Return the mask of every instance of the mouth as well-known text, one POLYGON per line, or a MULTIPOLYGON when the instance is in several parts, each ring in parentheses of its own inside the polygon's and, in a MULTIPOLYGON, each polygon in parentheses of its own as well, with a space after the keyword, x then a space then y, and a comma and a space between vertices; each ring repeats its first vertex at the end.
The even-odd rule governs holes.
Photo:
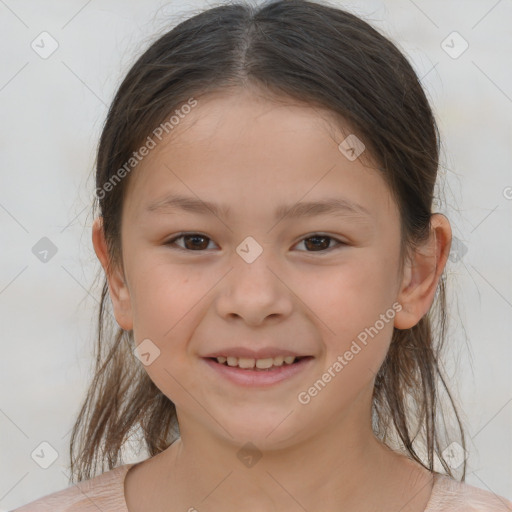
POLYGON ((272 371, 279 367, 292 365, 297 363, 304 359, 310 358, 313 356, 278 356, 270 358, 260 359, 230 357, 220 356, 218 357, 214 357, 206 358, 212 361, 225 366, 234 367, 246 370, 261 371, 272 371))
POLYGON ((207 357, 202 359, 207 363, 208 367, 214 370, 216 376, 221 376, 231 382, 240 386, 253 387, 266 387, 291 378, 300 373, 312 364, 314 356, 279 356, 272 358, 255 360, 255 359, 246 358, 226 357, 221 356, 217 357, 207 357))

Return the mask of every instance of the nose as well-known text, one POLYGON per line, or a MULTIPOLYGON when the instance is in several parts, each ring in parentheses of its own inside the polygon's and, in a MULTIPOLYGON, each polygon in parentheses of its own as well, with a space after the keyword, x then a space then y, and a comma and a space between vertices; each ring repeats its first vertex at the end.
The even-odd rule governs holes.
MULTIPOLYGON (((284 276, 280 274, 279 270, 271 267, 268 260, 262 254, 250 264, 242 258, 235 262, 232 269, 220 284, 216 305, 217 314, 226 319, 241 318, 249 325, 254 326, 261 325, 265 319, 270 318, 276 320, 285 318, 291 314, 293 307, 293 293, 285 283, 284 276)), ((278 266, 274 263, 274 267, 278 266)))

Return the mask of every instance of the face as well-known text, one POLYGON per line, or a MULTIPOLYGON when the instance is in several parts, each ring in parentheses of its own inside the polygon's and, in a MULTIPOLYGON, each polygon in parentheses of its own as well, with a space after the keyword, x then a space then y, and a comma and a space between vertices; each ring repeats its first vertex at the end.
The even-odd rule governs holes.
POLYGON ((143 160, 130 177, 122 217, 122 245, 124 277, 113 300, 118 323, 131 330, 150 363, 144 368, 157 386, 176 406, 181 429, 199 429, 226 440, 244 443, 248 438, 262 448, 298 442, 344 420, 349 410, 368 417, 374 379, 388 349, 396 319, 401 278, 399 274, 400 225, 398 209, 378 171, 359 159, 349 158, 337 147, 351 132, 338 130, 328 113, 297 103, 279 104, 247 92, 203 98, 143 160), (265 350, 307 356, 287 378, 268 384, 256 376, 252 384, 233 382, 207 355, 232 349, 265 350), (305 203, 327 202, 338 205, 337 209, 318 207, 304 208, 305 203), (167 201, 172 195, 191 199, 180 204, 167 201), (193 201, 204 205, 196 211, 190 206, 193 201))

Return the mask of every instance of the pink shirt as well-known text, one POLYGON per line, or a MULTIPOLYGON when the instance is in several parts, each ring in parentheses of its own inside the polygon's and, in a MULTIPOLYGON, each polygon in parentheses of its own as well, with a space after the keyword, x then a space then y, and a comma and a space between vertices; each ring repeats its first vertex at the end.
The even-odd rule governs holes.
MULTIPOLYGON (((65 489, 43 497, 14 510, 13 512, 128 512, 124 494, 124 480, 127 472, 135 463, 123 465, 90 479, 73 485, 65 489)), ((512 502, 491 492, 456 481, 447 476, 435 473, 433 490, 425 512, 512 512, 512 502)))

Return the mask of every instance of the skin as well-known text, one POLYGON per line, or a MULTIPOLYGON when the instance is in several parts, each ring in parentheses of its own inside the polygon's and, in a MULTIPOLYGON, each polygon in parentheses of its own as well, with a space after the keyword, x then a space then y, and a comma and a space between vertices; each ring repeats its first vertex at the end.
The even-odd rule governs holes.
POLYGON ((109 258, 99 217, 93 224, 93 246, 106 273, 117 323, 125 330, 132 329, 137 344, 148 337, 161 353, 145 370, 156 385, 176 406, 182 437, 163 452, 137 465, 126 475, 125 494, 129 510, 287 511, 375 511, 380 510, 423 511, 432 491, 432 475, 415 462, 390 450, 377 439, 371 430, 371 400, 375 376, 387 352, 394 328, 412 328, 429 310, 451 247, 450 222, 439 213, 432 216, 430 239, 415 252, 399 275, 400 213, 382 177, 360 157, 350 162, 337 147, 350 131, 340 131, 329 112, 291 101, 276 103, 256 91, 247 89, 200 98, 198 104, 162 142, 140 163, 130 177, 122 218, 123 267, 108 268, 109 258), (199 357, 227 345, 259 348, 269 344, 314 356, 313 364, 293 378, 268 388, 242 388, 216 375, 199 357), (311 387, 364 330, 373 325, 396 302, 403 307, 306 406, 298 401, 297 394, 311 387), (344 197, 369 209, 369 215, 320 216, 274 220, 273 212, 279 205, 318 200, 327 197, 344 197), (172 192, 231 207, 232 217, 202 216, 187 211, 145 212, 146 206, 172 192), (264 251, 249 264, 235 250, 248 235, 254 238, 264 251), (252 468, 244 465, 236 455, 249 440, 262 456, 252 468), (175 251, 166 242, 182 231, 199 233, 207 239, 176 241, 190 252, 175 251), (333 238, 327 250, 316 249, 310 238, 318 232, 333 238), (336 245, 335 238, 348 245, 336 245))

